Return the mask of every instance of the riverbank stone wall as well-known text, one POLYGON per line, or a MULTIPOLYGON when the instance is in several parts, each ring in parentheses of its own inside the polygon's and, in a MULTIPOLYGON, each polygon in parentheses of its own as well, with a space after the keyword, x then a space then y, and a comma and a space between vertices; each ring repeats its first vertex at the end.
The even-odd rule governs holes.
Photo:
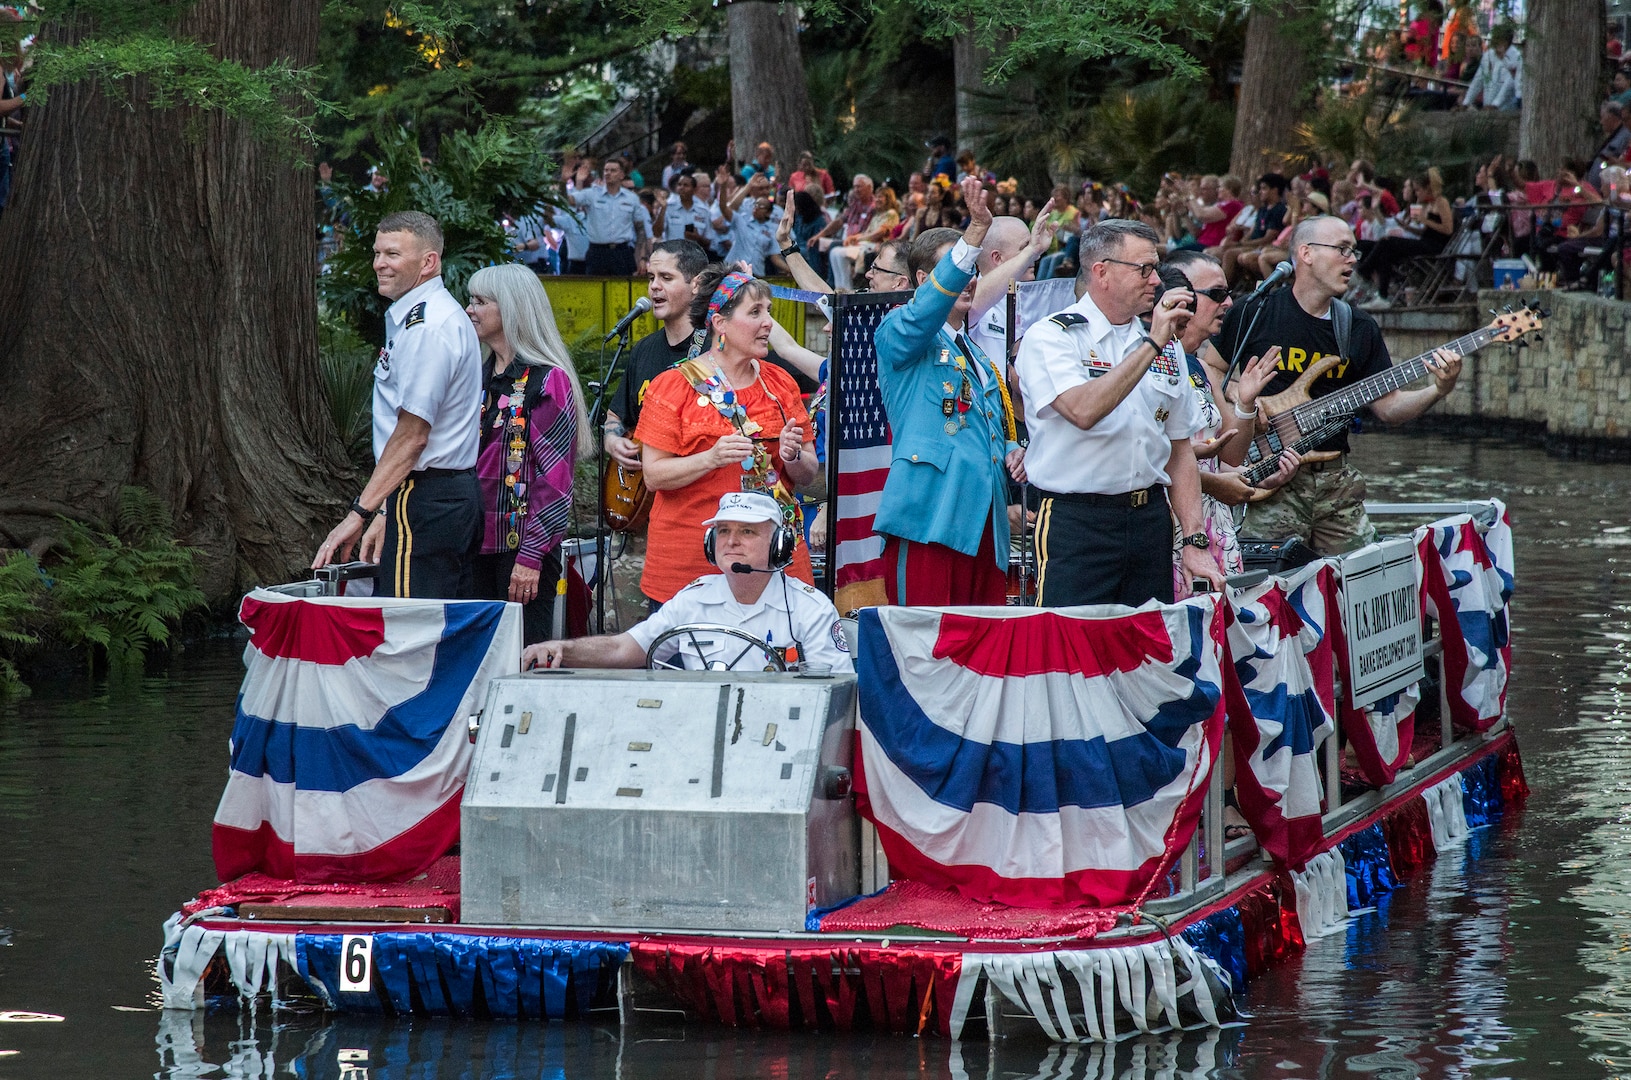
POLYGON ((1504 307, 1532 300, 1551 312, 1539 336, 1530 335, 1527 347, 1495 344, 1467 358, 1455 392, 1416 423, 1423 427, 1496 436, 1523 436, 1569 456, 1631 459, 1631 304, 1580 293, 1490 291, 1480 292, 1476 306, 1375 312, 1394 362, 1399 363, 1487 324, 1504 307))

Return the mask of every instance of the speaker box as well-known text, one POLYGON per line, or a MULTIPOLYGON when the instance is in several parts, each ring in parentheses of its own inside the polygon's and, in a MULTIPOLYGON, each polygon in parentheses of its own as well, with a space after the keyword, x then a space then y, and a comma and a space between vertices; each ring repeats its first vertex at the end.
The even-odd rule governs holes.
POLYGON ((801 930, 807 910, 849 898, 859 892, 859 829, 849 788, 855 703, 855 676, 717 672, 571 671, 567 669, 494 680, 484 709, 462 806, 462 922, 528 926, 756 931, 801 930))
POLYGON ((1274 540, 1242 537, 1239 541, 1245 571, 1264 570, 1274 574, 1282 574, 1301 567, 1319 558, 1319 554, 1297 537, 1293 536, 1274 540))

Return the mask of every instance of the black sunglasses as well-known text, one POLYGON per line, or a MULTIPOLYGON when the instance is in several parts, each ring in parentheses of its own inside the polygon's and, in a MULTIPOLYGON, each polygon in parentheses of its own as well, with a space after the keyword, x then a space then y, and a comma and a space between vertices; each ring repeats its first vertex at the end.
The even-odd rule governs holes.
POLYGON ((1187 288, 1198 296, 1204 296, 1215 304, 1221 304, 1230 297, 1230 289, 1226 286, 1217 286, 1202 290, 1195 287, 1186 276, 1180 272, 1187 288))

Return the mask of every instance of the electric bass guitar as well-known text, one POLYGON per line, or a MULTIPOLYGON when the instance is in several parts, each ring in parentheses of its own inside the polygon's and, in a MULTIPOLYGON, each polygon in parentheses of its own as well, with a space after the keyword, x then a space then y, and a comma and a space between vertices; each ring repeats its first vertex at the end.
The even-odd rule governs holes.
MULTIPOLYGON (((608 462, 603 489, 606 522, 609 528, 618 532, 635 530, 641 527, 648 518, 654 495, 646 486, 643 471, 628 469, 613 459, 608 462)), ((626 430, 619 425, 617 432, 618 437, 628 438, 626 430)))
MULTIPOLYGON (((1258 399, 1259 408, 1266 414, 1265 429, 1256 436, 1247 452, 1242 478, 1250 485, 1258 485, 1276 472, 1281 451, 1294 449, 1305 463, 1334 460, 1339 453, 1313 449, 1344 431, 1358 409, 1396 389, 1404 387, 1428 376, 1432 350, 1324 396, 1313 398, 1310 392, 1314 382, 1339 362, 1338 356, 1325 356, 1310 366, 1283 392, 1258 399)), ((1551 314, 1533 304, 1514 310, 1509 308, 1485 326, 1442 346, 1464 357, 1494 342, 1512 343, 1541 328, 1541 322, 1551 314)))

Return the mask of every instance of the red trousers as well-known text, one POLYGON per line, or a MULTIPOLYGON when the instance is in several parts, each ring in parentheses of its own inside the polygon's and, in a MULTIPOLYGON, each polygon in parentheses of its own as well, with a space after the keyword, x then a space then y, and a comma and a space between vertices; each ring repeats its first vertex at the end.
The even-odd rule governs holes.
POLYGON ((943 545, 913 542, 889 536, 884 549, 886 595, 891 604, 909 606, 1004 606, 1007 600, 1008 576, 995 563, 992 529, 988 522, 976 554, 969 556, 943 545))

